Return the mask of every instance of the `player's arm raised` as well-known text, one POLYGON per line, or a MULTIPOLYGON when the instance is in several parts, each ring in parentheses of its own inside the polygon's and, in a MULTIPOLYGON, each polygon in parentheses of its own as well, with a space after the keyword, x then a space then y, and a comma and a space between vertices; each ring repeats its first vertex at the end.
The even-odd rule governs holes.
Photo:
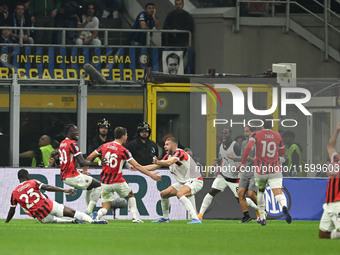
POLYGON ((168 167, 172 165, 173 164, 174 164, 179 161, 179 159, 175 157, 173 157, 169 159, 163 160, 158 160, 155 156, 153 162, 153 163, 159 166, 160 167, 168 167))
POLYGON ((136 160, 132 159, 127 162, 130 164, 136 169, 140 172, 150 177, 154 180, 156 181, 160 181, 161 180, 161 176, 157 175, 158 172, 154 173, 150 173, 149 170, 148 170, 137 162, 136 160))

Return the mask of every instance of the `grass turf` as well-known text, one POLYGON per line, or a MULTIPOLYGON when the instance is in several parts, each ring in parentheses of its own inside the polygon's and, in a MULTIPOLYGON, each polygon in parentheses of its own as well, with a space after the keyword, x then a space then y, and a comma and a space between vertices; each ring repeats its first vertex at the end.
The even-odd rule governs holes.
POLYGON ((126 220, 111 220, 109 225, 73 224, 42 224, 34 220, 13 220, 8 224, 0 224, 0 254, 8 255, 51 254, 59 255, 64 254, 80 255, 89 254, 156 254, 160 255, 167 254, 245 254, 249 255, 260 254, 309 254, 339 254, 339 240, 318 240, 318 228, 319 222, 303 221, 295 221, 289 225, 283 221, 267 221, 267 226, 263 227, 253 221, 247 224, 240 224, 236 221, 212 220, 205 220, 202 225, 187 225, 185 221, 173 221, 169 224, 150 224, 149 220, 142 224, 134 224, 126 220))

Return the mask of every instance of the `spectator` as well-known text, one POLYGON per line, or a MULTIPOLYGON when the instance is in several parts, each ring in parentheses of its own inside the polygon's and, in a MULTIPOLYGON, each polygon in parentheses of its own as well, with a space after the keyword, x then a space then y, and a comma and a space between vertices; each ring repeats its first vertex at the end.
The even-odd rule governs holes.
POLYGON ((95 0, 95 2, 102 12, 101 18, 108 18, 111 14, 110 12, 112 11, 112 17, 116 19, 119 18, 120 14, 123 10, 123 0, 95 0))
POLYGON ((11 25, 9 11, 8 4, 2 4, 0 7, 0 26, 9 26, 11 25))
MULTIPOLYGON (((33 24, 34 22, 35 27, 47 27, 51 28, 55 27, 55 18, 59 9, 61 4, 61 0, 30 0, 30 14, 32 15, 31 20, 33 24)), ((35 42, 38 44, 44 43, 51 44, 52 42, 53 31, 35 31, 35 42)))
MULTIPOLYGON (((23 3, 19 1, 16 5, 11 21, 12 21, 11 26, 16 27, 26 27, 28 28, 32 26, 31 20, 29 16, 25 14, 25 7, 23 3)), ((33 44, 34 42, 33 38, 30 35, 30 30, 23 30, 23 42, 27 44, 33 44)), ((13 42, 18 43, 19 41, 20 30, 15 28, 12 32, 12 38, 13 42)))
MULTIPOLYGON (((184 0, 175 0, 175 9, 168 14, 164 23, 164 29, 183 30, 188 30, 193 32, 193 18, 188 12, 184 10, 184 0)), ((189 46, 189 37, 187 33, 162 33, 162 46, 189 46)))
POLYGON ((170 53, 166 58, 166 62, 169 74, 177 74, 178 72, 179 67, 180 63, 180 57, 175 53, 170 53))
MULTIPOLYGON (((56 27, 67 28, 76 28, 78 23, 78 19, 77 15, 78 15, 80 11, 80 7, 78 3, 75 1, 65 1, 61 6, 56 18, 56 27)), ((76 36, 76 32, 74 31, 66 31, 66 35, 65 42, 67 44, 73 44, 76 36)), ((62 32, 61 30, 56 32, 56 43, 61 44, 62 42, 62 32)))
POLYGON ((48 167, 51 168, 55 167, 58 168, 60 167, 59 157, 59 153, 57 149, 53 151, 52 151, 50 155, 48 167))
POLYGON ((91 29, 91 31, 81 31, 78 38, 75 40, 75 44, 78 45, 96 45, 100 46, 101 42, 98 38, 98 31, 95 30, 99 28, 99 20, 95 15, 95 6, 93 3, 89 3, 86 9, 86 14, 83 14, 79 20, 78 19, 78 23, 77 27, 80 28, 84 28, 91 29))
MULTIPOLYGON (((161 25, 156 15, 155 3, 147 3, 145 6, 145 10, 138 15, 132 27, 132 29, 142 29, 144 30, 153 29, 154 26, 157 30, 161 29, 161 25)), ((135 32, 130 34, 131 42, 132 45, 146 45, 146 33, 135 32)))
POLYGON ((32 161, 31 166, 34 167, 47 167, 49 166, 49 162, 50 156, 52 152, 54 149, 51 144, 51 139, 48 135, 44 135, 40 137, 38 145, 39 147, 40 148, 24 152, 19 154, 19 157, 24 158, 32 158, 32 161))
POLYGON ((113 139, 110 135, 109 137, 109 133, 111 130, 111 125, 109 121, 104 118, 102 120, 97 123, 97 134, 89 143, 88 149, 88 153, 90 153, 97 149, 97 148, 105 143, 112 141, 113 141, 113 139))
POLYGON ((295 138, 295 133, 291 131, 285 131, 283 134, 282 138, 285 145, 287 149, 285 155, 288 160, 288 164, 287 165, 289 172, 284 172, 282 173, 286 176, 290 176, 297 175, 297 171, 298 172, 300 176, 302 174, 300 170, 301 164, 301 156, 302 148, 299 144, 294 142, 295 138))
POLYGON ((13 43, 10 38, 12 33, 11 30, 7 29, 2 29, 1 32, 0 43, 10 44, 13 43))
POLYGON ((158 148, 157 144, 153 141, 149 139, 149 138, 151 134, 151 129, 148 123, 144 122, 138 124, 137 128, 136 137, 133 141, 129 142, 126 147, 131 153, 134 159, 142 165, 147 165, 152 164, 153 160, 153 158, 158 156, 158 148))

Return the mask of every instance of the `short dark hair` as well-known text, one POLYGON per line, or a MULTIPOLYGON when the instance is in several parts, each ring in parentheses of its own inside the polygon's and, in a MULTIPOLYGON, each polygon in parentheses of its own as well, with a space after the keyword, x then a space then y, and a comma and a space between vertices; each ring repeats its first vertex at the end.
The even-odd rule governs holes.
POLYGON ((25 7, 24 3, 22 1, 18 1, 15 5, 16 9, 18 7, 16 6, 21 6, 25 7))
POLYGON ((64 131, 65 135, 67 136, 68 133, 71 128, 76 127, 76 125, 74 124, 67 124, 66 126, 65 124, 64 131))
POLYGON ((24 178, 28 179, 29 178, 29 174, 27 170, 25 169, 21 169, 19 170, 17 176, 18 174, 18 179, 23 179, 24 178))
POLYGON ((150 2, 145 5, 145 9, 149 6, 155 6, 155 4, 151 2, 150 2))
POLYGON ((274 122, 270 121, 265 121, 268 120, 273 120, 273 119, 272 115, 266 115, 268 116, 263 116, 262 118, 263 124, 264 122, 263 127, 266 129, 272 129, 272 123, 274 122))
POLYGON ((124 135, 126 135, 127 131, 127 129, 123 127, 116 127, 114 130, 114 137, 115 139, 119 139, 124 135))
POLYGON ((179 65, 180 61, 180 59, 179 55, 173 52, 174 53, 170 53, 166 58, 166 62, 168 65, 168 62, 169 58, 173 58, 177 60, 179 65))
POLYGON ((178 140, 174 137, 170 137, 166 139, 166 141, 170 141, 178 145, 178 140))

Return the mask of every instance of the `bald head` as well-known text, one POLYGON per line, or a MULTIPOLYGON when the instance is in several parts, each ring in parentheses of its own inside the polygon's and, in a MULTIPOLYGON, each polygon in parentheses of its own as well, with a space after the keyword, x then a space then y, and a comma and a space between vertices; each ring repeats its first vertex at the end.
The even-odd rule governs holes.
POLYGON ((51 144, 51 139, 48 135, 44 135, 40 137, 39 142, 39 147, 45 146, 51 144))

